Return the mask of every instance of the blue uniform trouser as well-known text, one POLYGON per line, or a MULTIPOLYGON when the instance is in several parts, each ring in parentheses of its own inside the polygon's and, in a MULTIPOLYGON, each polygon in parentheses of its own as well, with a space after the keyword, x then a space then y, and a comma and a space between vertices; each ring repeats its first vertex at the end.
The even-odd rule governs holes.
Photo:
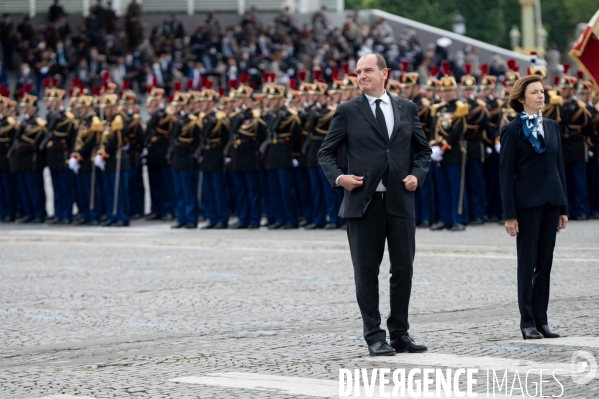
POLYGON ((439 196, 439 220, 450 226, 460 223, 464 224, 466 219, 467 209, 467 199, 464 195, 462 214, 458 214, 461 166, 459 165, 442 165, 437 169, 438 173, 437 185, 439 196))
POLYGON ((137 168, 130 168, 128 172, 129 172, 129 195, 131 215, 137 214, 142 215, 144 212, 144 194, 143 177, 142 166, 137 168))
POLYGON ((0 218, 6 218, 15 219, 16 211, 16 178, 15 174, 8 172, 0 172, 0 218))
POLYGON ((434 180, 431 172, 431 174, 426 177, 420 189, 415 192, 415 222, 419 223, 423 221, 427 221, 432 222, 434 219, 434 180))
POLYGON ((469 212, 468 213, 469 220, 479 219, 483 219, 485 215, 485 199, 484 176, 484 163, 479 160, 468 160, 466 166, 466 191, 468 207, 469 212))
POLYGON ((235 184, 233 179, 231 175, 231 171, 227 170, 224 173, 225 177, 225 181, 226 195, 228 202, 227 206, 230 214, 236 214, 237 210, 236 209, 236 197, 235 184))
POLYGON ((589 193, 589 208, 590 214, 599 214, 599 164, 596 160, 594 161, 590 161, 587 166, 587 174, 589 193))
POLYGON ((499 160, 495 159, 490 159, 485 162, 484 170, 485 174, 485 188, 487 203, 487 216, 502 219, 502 209, 499 179, 499 160))
POLYGON ((268 176, 269 192, 272 203, 271 203, 275 220, 279 224, 284 225, 288 224, 293 225, 297 225, 297 220, 296 211, 294 207, 294 187, 292 169, 277 169, 268 171, 268 176))
POLYGON ((309 177, 312 205, 311 223, 323 228, 326 223, 326 218, 328 213, 330 215, 331 207, 333 210, 336 204, 336 199, 328 182, 326 184, 331 192, 328 199, 325 194, 327 187, 323 186, 321 179, 321 167, 307 167, 309 177))
POLYGON ((212 225, 219 223, 227 225, 228 223, 228 202, 226 196, 225 177, 223 172, 203 172, 203 184, 202 197, 206 196, 206 215, 212 225))
POLYGON ((260 188, 261 204, 261 208, 267 219, 267 223, 270 224, 275 223, 275 217, 273 212, 271 196, 269 194, 269 175, 267 170, 260 170, 259 173, 260 188))
POLYGON ((587 179, 586 174, 586 162, 576 162, 574 163, 567 163, 565 166, 568 201, 568 209, 571 217, 588 216, 589 212, 587 206, 588 197, 586 183, 587 179))
POLYGON ((72 220, 72 209, 74 200, 73 173, 69 168, 68 170, 51 171, 51 175, 54 194, 54 213, 56 218, 60 220, 72 220))
POLYGON ((151 211, 161 217, 162 217, 173 212, 173 188, 171 168, 167 166, 163 167, 148 167, 151 201, 151 211))
POLYGON ((110 173, 104 173, 104 188, 106 203, 106 213, 111 224, 120 221, 129 226, 129 205, 128 193, 129 189, 128 180, 128 171, 123 171, 120 175, 118 190, 117 204, 116 207, 116 214, 114 211, 114 202, 116 178, 116 172, 110 173))
POLYGON ((175 190, 175 194, 177 213, 177 224, 184 225, 190 224, 197 225, 197 182, 196 175, 193 170, 187 170, 183 171, 172 171, 175 190))
POLYGON ((94 186, 93 210, 91 206, 92 174, 91 172, 80 172, 75 176, 77 192, 77 202, 80 215, 86 222, 99 221, 100 201, 100 189, 97 178, 94 186))
POLYGON ((306 167, 297 167, 293 169, 294 180, 295 186, 294 185, 295 197, 295 208, 297 211, 298 216, 302 217, 308 224, 313 223, 312 217, 313 209, 312 193, 310 191, 310 180, 307 169, 306 167))
POLYGON ((248 226, 250 225, 259 226, 260 222, 260 195, 258 171, 231 171, 230 174, 234 187, 237 214, 240 226, 248 226))
POLYGON ((45 203, 43 202, 43 198, 40 191, 40 186, 43 186, 43 176, 41 171, 32 171, 28 172, 21 172, 17 173, 17 178, 19 189, 20 199, 23 205, 26 219, 44 219, 44 211, 45 203), (40 185, 40 179, 42 180, 40 185))

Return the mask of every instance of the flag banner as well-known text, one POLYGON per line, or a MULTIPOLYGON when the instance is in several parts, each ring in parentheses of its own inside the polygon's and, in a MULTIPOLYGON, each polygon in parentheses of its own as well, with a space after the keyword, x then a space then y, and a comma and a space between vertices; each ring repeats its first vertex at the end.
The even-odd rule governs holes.
POLYGON ((594 85, 596 89, 599 88, 599 9, 585 28, 569 53, 570 57, 575 61, 580 68, 594 85))

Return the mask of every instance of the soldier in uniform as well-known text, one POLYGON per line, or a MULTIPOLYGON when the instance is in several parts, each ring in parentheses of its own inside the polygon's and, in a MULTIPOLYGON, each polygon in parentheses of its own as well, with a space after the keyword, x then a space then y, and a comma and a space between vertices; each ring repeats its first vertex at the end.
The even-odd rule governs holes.
POLYGON ((16 134, 19 128, 19 122, 9 114, 10 93, 5 86, 0 86, 0 222, 14 222, 16 217, 16 206, 17 184, 15 174, 11 172, 10 163, 7 155, 11 147, 11 143, 12 139, 16 134))
MULTIPOLYGON (((260 183, 261 205, 262 213, 266 216, 266 221, 260 226, 268 227, 276 223, 272 197, 269 190, 269 172, 265 165, 265 156, 264 151, 260 151, 260 147, 265 147, 266 137, 259 143, 259 177, 260 183)), ((271 122, 273 116, 271 104, 275 100, 268 97, 269 91, 276 78, 276 74, 265 71, 262 75, 262 93, 257 96, 259 100, 255 106, 261 110, 261 119, 266 123, 268 136, 268 127, 271 122)))
POLYGON ((582 71, 578 71, 578 77, 579 81, 578 88, 578 94, 580 101, 585 103, 588 111, 591 116, 593 128, 593 133, 591 137, 587 137, 587 142, 589 153, 587 168, 587 183, 589 195, 589 217, 592 219, 599 219, 599 106, 593 102, 592 96, 593 94, 593 86, 592 82, 584 80, 584 75, 582 71))
MULTIPOLYGON (((434 139, 430 127, 432 123, 431 111, 432 107, 430 100, 421 96, 419 76, 417 72, 407 72, 407 65, 403 64, 404 71, 401 76, 402 97, 415 103, 418 107, 418 114, 423 130, 428 142, 434 139)), ((415 193, 415 221, 417 226, 425 228, 430 228, 434 219, 434 200, 435 196, 434 187, 434 179, 429 177, 415 193)))
POLYGON ((498 222, 502 217, 502 210, 499 180, 499 154, 496 150, 495 143, 499 138, 499 129, 502 109, 504 101, 498 97, 496 86, 496 76, 487 75, 489 66, 484 63, 481 67, 481 81, 480 85, 481 93, 481 99, 485 102, 489 117, 488 127, 489 131, 483 132, 483 142, 485 146, 485 153, 484 174, 486 201, 486 209, 487 221, 492 222, 498 222))
POLYGON ((172 130, 177 120, 176 116, 172 112, 168 112, 164 107, 164 90, 153 86, 147 99, 147 108, 148 112, 151 116, 147 124, 146 135, 144 139, 144 146, 147 150, 146 161, 149 179, 151 202, 151 213, 146 216, 146 220, 173 220, 173 189, 171 167, 167 158, 167 153, 170 146, 170 139, 172 130))
POLYGON ((210 80, 201 94, 205 105, 205 113, 202 132, 202 155, 203 159, 202 164, 203 178, 202 197, 206 196, 206 216, 210 222, 201 229, 227 229, 229 215, 224 168, 224 158, 223 154, 224 148, 229 138, 229 121, 225 112, 217 109, 218 95, 213 89, 210 80))
POLYGON ((144 194, 143 175, 142 160, 141 156, 143 149, 143 142, 146 128, 139 113, 139 107, 136 93, 128 89, 128 84, 125 80, 120 102, 120 106, 118 112, 127 128, 128 136, 127 140, 129 145, 127 150, 129 159, 129 208, 131 214, 130 219, 135 220, 141 218, 144 212, 144 194))
POLYGON ((100 120, 93 110, 93 97, 84 94, 71 99, 71 107, 74 107, 79 118, 79 127, 73 153, 69 165, 75 174, 77 202, 81 218, 76 224, 99 225, 101 206, 101 189, 99 183, 97 167, 94 163, 94 157, 101 144, 105 122, 100 120))
POLYGON ((431 69, 428 80, 425 85, 425 93, 424 97, 433 105, 441 102, 442 101, 439 95, 441 87, 440 81, 436 78, 439 72, 439 67, 435 65, 431 69))
MULTIPOLYGON (((556 120, 559 124, 560 120, 560 106, 562 105, 563 101, 562 97, 551 86, 547 84, 547 72, 546 68, 542 67, 537 64, 537 54, 533 51, 531 54, 531 65, 527 70, 527 75, 536 75, 542 77, 542 84, 544 88, 545 105, 542 111, 543 117, 544 118, 556 120)), ((559 82, 559 76, 554 76, 556 86, 559 82)), ((564 73, 567 73, 567 69, 564 73)))
MULTIPOLYGON (((586 164, 588 160, 588 144, 587 139, 592 138, 594 134, 593 129, 592 117, 587 108, 587 104, 581 101, 576 97, 577 85, 577 78, 573 76, 563 75, 559 86, 564 105, 560 106, 559 115, 561 120, 559 124, 562 136, 568 196, 568 209, 572 220, 586 220, 589 214, 588 207, 588 196, 586 184, 586 164)), ((564 70, 568 71, 568 67, 564 64, 564 70)))
MULTIPOLYGON (((492 132, 489 123, 489 113, 486 102, 477 98, 476 85, 476 79, 470 74, 471 70, 470 64, 465 64, 466 75, 461 78, 460 84, 463 98, 463 102, 468 104, 469 108, 469 112, 467 118, 467 129, 464 137, 466 141, 467 149, 466 180, 466 192, 468 208, 468 214, 469 224, 474 225, 480 225, 484 223, 485 211, 485 202, 484 169, 485 153, 483 140, 488 139, 492 132)), ((489 138, 493 141, 494 137, 489 138)))
POLYGON ((436 184, 439 198, 439 221, 431 225, 431 230, 435 231, 448 228, 452 231, 465 231, 466 213, 467 209, 466 198, 464 194, 466 158, 466 146, 463 140, 467 127, 466 118, 469 112, 468 104, 457 100, 457 91, 458 87, 454 77, 450 75, 448 64, 444 64, 444 76, 440 79, 441 85, 441 91, 444 101, 433 106, 431 112, 433 116, 434 139, 431 143, 433 153, 432 160, 438 164, 436 184))
POLYGON ((268 174, 269 193, 273 212, 276 222, 267 228, 272 229, 289 229, 298 227, 298 221, 294 202, 293 167, 293 154, 300 152, 302 128, 297 112, 286 106, 285 87, 274 84, 268 87, 267 95, 271 102, 272 116, 267 126, 267 140, 262 144, 260 149, 264 156, 264 164, 268 174))
POLYGON ((78 127, 78 122, 72 112, 65 110, 64 105, 65 91, 57 88, 46 88, 46 94, 45 98, 48 111, 47 135, 41 146, 41 150, 45 151, 51 175, 54 194, 54 201, 55 217, 52 223, 63 224, 70 224, 72 220, 72 211, 75 198, 74 191, 74 176, 68 165, 71 154, 74 150, 78 127))
POLYGON ((13 170, 16 174, 19 190, 20 200, 23 205, 25 216, 22 223, 43 223, 45 219, 45 197, 43 193, 43 169, 46 165, 45 160, 39 146, 47 133, 46 121, 37 116, 37 97, 28 93, 32 87, 28 86, 18 92, 23 120, 13 139, 13 143, 7 155, 11 160, 13 170))
POLYGON ((244 83, 248 81, 242 75, 241 80, 242 84, 231 91, 237 109, 229 118, 230 122, 230 135, 224 153, 231 161, 229 165, 229 172, 233 181, 238 221, 229 227, 235 229, 256 229, 260 227, 260 188, 258 166, 259 161, 258 144, 266 138, 266 122, 262 119, 261 110, 254 106, 252 97, 253 89, 244 83))

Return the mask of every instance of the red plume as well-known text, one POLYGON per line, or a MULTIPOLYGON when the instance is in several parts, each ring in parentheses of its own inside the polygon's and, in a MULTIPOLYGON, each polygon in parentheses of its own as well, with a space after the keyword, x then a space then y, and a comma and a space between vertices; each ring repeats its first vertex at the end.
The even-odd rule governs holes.
POLYGON ((123 82, 123 91, 127 91, 130 87, 130 82, 131 81, 125 80, 123 82))
POLYGON ((103 71, 101 75, 102 81, 102 85, 103 85, 107 84, 110 79, 110 72, 108 71, 103 71))
POLYGON ((206 86, 208 81, 208 77, 206 76, 202 76, 200 79, 200 83, 201 87, 205 87, 206 86))
POLYGON ((152 80, 152 85, 153 87, 157 87, 158 83, 158 81, 157 77, 153 77, 152 80))
POLYGON ((519 72, 520 68, 520 67, 519 65, 515 65, 513 71, 515 72, 519 72))
POLYGON ((168 103, 171 103, 174 99, 174 95, 169 95, 168 98, 168 103))
POLYGON ((72 87, 68 89, 68 97, 72 97, 73 95, 74 87, 72 87))
POLYGON ((297 72, 298 78, 300 82, 304 82, 307 78, 307 71, 303 70, 297 72))
POLYGON ((213 87, 213 82, 207 79, 206 82, 206 88, 208 89, 212 89, 213 87))
POLYGON ((23 98, 25 94, 25 90, 24 89, 20 89, 18 90, 17 91, 17 96, 20 100, 21 99, 23 98))
POLYGON ((529 66, 527 69, 527 75, 531 75, 531 69, 529 66))
POLYGON ((409 62, 407 61, 401 61, 402 68, 401 70, 403 73, 408 72, 409 72, 409 62))
POLYGON ((81 83, 78 86, 80 90, 80 92, 83 92, 85 89, 85 84, 81 83))
POLYGON ((297 84, 297 80, 292 78, 290 78, 289 81, 289 86, 292 90, 296 90, 298 89, 297 84))
POLYGON ((563 74, 566 75, 567 75, 569 70, 570 66, 569 64, 563 64, 563 74))
POLYGON ((577 72, 577 76, 579 80, 583 80, 584 78, 584 72, 580 70, 578 71, 577 72))
POLYGON ((339 78, 340 69, 338 68, 333 68, 332 71, 332 79, 334 80, 338 80, 339 78))
POLYGON ((122 99, 123 93, 123 91, 119 91, 118 94, 118 98, 121 99, 122 99))
POLYGON ((481 78, 488 74, 489 70, 489 65, 487 64, 482 64, 481 67, 481 78))
POLYGON ((467 75, 471 75, 471 72, 472 68, 471 64, 468 63, 464 65, 465 73, 467 75))
POLYGON ((33 88, 31 84, 25 84, 23 88, 26 93, 30 93, 31 92, 33 88))
POLYGON ((72 79, 72 86, 74 87, 78 87, 80 84, 80 80, 76 77, 72 79))
POLYGON ((57 88, 58 86, 58 78, 52 78, 51 81, 53 87, 57 88))
POLYGON ((147 86, 146 89, 147 93, 150 94, 153 88, 153 86, 147 86))
POLYGON ((442 64, 443 72, 444 76, 451 76, 450 65, 449 61, 443 61, 442 64))
POLYGON ((265 83, 269 83, 269 72, 265 71, 262 74, 262 82, 265 83))
POLYGON ((553 79, 554 83, 554 87, 555 86, 559 85, 560 77, 558 76, 554 76, 553 79))
POLYGON ((44 88, 48 88, 49 87, 51 82, 50 78, 44 78, 42 82, 44 88))
POLYGON ((239 80, 235 79, 230 79, 229 82, 229 88, 232 89, 237 89, 239 85, 239 80))
POLYGON ((257 86, 255 82, 249 82, 249 86, 253 89, 256 89, 256 85, 257 86))
POLYGON ((398 77, 398 81, 400 82, 404 82, 402 81, 403 77, 403 73, 400 73, 398 77))
POLYGON ((226 91, 226 88, 224 87, 219 87, 218 90, 219 94, 221 97, 225 95, 226 91))
POLYGON ((507 61, 507 65, 510 70, 515 71, 516 71, 517 61, 514 59, 508 59, 507 61))
POLYGON ((277 76, 275 72, 271 72, 270 75, 270 81, 271 83, 275 83, 277 76))
POLYGON ((188 80, 187 78, 186 86, 187 84, 187 89, 188 91, 192 91, 193 89, 193 79, 189 78, 188 80))
POLYGON ((536 56, 537 54, 537 52, 535 51, 530 51, 530 55, 532 56, 536 56))
POLYGON ((240 82, 241 84, 245 84, 249 79, 249 74, 247 73, 242 73, 240 76, 240 82))
POLYGON ((93 86, 92 89, 92 94, 95 96, 99 95, 100 91, 101 88, 98 86, 93 86))
POLYGON ((174 92, 180 92, 182 89, 182 83, 179 81, 175 81, 173 85, 173 88, 174 92))
POLYGON ((314 82, 318 81, 321 77, 323 72, 321 69, 317 69, 313 70, 313 80, 314 82))
POLYGON ((430 76, 435 77, 437 76, 440 71, 439 67, 435 65, 431 68, 430 75, 430 76))
POLYGON ((348 75, 349 73, 349 64, 346 63, 342 65, 342 69, 343 69, 345 75, 348 75))

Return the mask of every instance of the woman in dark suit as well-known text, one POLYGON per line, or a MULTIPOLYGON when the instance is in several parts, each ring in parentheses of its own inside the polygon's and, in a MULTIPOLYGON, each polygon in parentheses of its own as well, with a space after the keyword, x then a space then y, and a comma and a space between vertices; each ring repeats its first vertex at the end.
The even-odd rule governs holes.
POLYGON ((544 105, 544 90, 540 76, 531 75, 519 78, 510 94, 509 105, 520 115, 501 129, 500 172, 500 184, 506 232, 513 237, 517 237, 518 277, 518 300, 521 317, 520 327, 524 339, 556 338, 560 336, 549 329, 547 318, 551 270, 557 229, 564 229, 568 222, 567 200, 562 145, 557 123, 553 120, 543 119, 541 111, 544 105))

